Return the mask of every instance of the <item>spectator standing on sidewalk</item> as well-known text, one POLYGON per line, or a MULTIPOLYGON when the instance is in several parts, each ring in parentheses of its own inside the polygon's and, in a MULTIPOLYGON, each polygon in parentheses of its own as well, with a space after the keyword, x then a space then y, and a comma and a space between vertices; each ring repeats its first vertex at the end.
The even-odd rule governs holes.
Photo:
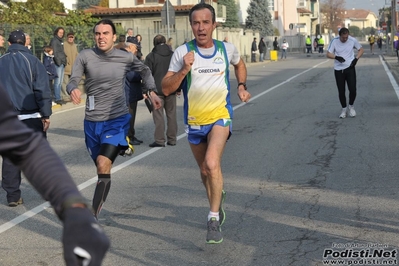
MULTIPOLYGON (((53 59, 54 57, 53 52, 53 48, 50 46, 44 46, 43 51, 44 55, 43 56, 43 63, 47 72, 49 81, 49 86, 51 91, 54 92, 53 87, 53 82, 54 80, 57 76, 57 72, 55 64, 53 59)), ((52 106, 57 105, 55 102, 52 102, 52 106)))
POLYGON ((177 128, 176 105, 176 92, 166 96, 162 93, 162 79, 168 71, 171 58, 173 54, 165 43, 167 39, 162 35, 158 35, 154 37, 153 42, 154 47, 151 52, 147 55, 144 63, 150 68, 157 87, 158 95, 162 101, 161 108, 152 112, 154 124, 155 124, 154 138, 154 142, 148 146, 152 147, 165 147, 165 143, 170 146, 175 146, 177 142, 177 128), (166 142, 165 139, 165 127, 164 110, 166 117, 166 142))
POLYGON ((256 62, 256 51, 258 50, 257 47, 256 38, 253 38, 253 40, 251 48, 251 62, 256 62))
POLYGON ((364 54, 364 50, 360 43, 353 37, 349 35, 349 30, 346 28, 341 28, 339 32, 339 36, 335 37, 330 43, 327 52, 327 57, 334 60, 334 70, 336 83, 338 88, 339 98, 342 109, 339 118, 346 118, 347 114, 351 117, 356 117, 356 112, 353 105, 355 101, 357 92, 356 85, 357 82, 356 77, 356 72, 355 67, 359 58, 364 54), (346 84, 347 84, 349 92, 349 107, 347 107, 345 92, 346 84), (353 51, 354 47, 358 52, 356 56, 353 51))
POLYGON ((260 55, 259 61, 262 62, 264 61, 265 57, 265 53, 267 52, 266 47, 266 43, 265 45, 264 39, 262 36, 259 42, 258 47, 260 55))
POLYGON ((50 44, 54 51, 54 61, 56 66, 57 72, 57 78, 55 78, 54 83, 54 90, 55 102, 60 105, 65 104, 61 97, 61 93, 63 80, 64 76, 64 69, 67 63, 66 55, 64 51, 64 43, 63 39, 64 37, 65 31, 63 27, 58 27, 54 32, 54 36, 51 41, 50 44))
POLYGON ((25 45, 28 49, 30 52, 32 47, 31 44, 31 39, 29 34, 25 33, 26 41, 25 45))
POLYGON ((282 60, 284 56, 284 59, 286 59, 287 53, 287 49, 289 48, 289 44, 287 43, 285 39, 284 39, 282 44, 281 45, 282 52, 281 54, 281 58, 282 60))
POLYGON ((277 40, 277 38, 276 36, 273 42, 273 50, 278 51, 279 49, 279 44, 277 40))
MULTIPOLYGON (((26 126, 40 133, 40 137, 46 137, 46 132, 50 125, 50 117, 52 113, 52 106, 48 75, 44 66, 40 60, 31 53, 25 45, 26 39, 24 32, 17 30, 10 33, 8 40, 10 44, 6 53, 0 59, 0 81, 5 87, 14 107, 18 114, 18 119, 22 121, 26 126)), ((23 203, 20 187, 21 181, 21 171, 7 158, 3 158, 2 169, 2 188, 6 191, 7 195, 8 206, 15 207, 23 203)))
POLYGON ((78 50, 76 45, 74 41, 75 40, 75 36, 73 32, 69 32, 67 35, 67 40, 64 44, 64 50, 66 57, 66 63, 64 71, 64 75, 62 87, 62 100, 66 102, 70 102, 71 101, 70 97, 66 91, 66 86, 68 83, 71 76, 72 71, 72 67, 78 55, 78 50))
MULTIPOLYGON (((135 145, 139 145, 144 142, 136 137, 135 122, 136 118, 138 101, 142 100, 143 98, 142 90, 141 77, 139 73, 135 71, 131 71, 126 74, 125 85, 125 93, 127 100, 127 105, 129 108, 129 112, 131 116, 129 123, 129 129, 127 135, 129 138, 129 142, 132 146, 135 145)), ((137 54, 137 48, 136 44, 129 42, 134 40, 130 37, 125 44, 125 48, 120 48, 135 55, 137 54)))
POLYGON ((318 43, 320 36, 321 35, 319 35, 315 37, 313 42, 314 52, 316 52, 317 51, 318 43))

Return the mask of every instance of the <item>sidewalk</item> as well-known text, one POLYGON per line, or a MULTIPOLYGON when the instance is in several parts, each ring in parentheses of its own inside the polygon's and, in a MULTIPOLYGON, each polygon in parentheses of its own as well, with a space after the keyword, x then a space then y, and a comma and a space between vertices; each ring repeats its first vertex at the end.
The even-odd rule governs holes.
POLYGON ((382 54, 383 59, 386 63, 391 72, 395 79, 398 84, 399 82, 399 61, 396 55, 386 54, 382 54))

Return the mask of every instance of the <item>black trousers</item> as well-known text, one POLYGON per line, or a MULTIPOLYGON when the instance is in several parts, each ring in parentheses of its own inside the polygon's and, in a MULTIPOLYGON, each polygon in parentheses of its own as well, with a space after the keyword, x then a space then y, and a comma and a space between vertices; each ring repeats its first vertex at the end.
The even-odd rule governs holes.
POLYGON ((356 72, 355 67, 349 67, 349 68, 342 70, 335 70, 335 77, 339 95, 339 99, 342 107, 343 108, 347 107, 345 92, 346 83, 348 85, 349 95, 349 105, 353 105, 356 97, 357 92, 356 91, 356 72))
MULTIPOLYGON (((7 158, 3 157, 2 170, 2 188, 6 191, 7 195, 7 202, 15 202, 19 200, 21 196, 20 183, 21 185, 21 171, 7 158)), ((33 119, 28 119, 20 121, 37 132, 42 132, 44 137, 46 138, 46 132, 43 131, 43 124, 41 118, 37 118, 33 119)))

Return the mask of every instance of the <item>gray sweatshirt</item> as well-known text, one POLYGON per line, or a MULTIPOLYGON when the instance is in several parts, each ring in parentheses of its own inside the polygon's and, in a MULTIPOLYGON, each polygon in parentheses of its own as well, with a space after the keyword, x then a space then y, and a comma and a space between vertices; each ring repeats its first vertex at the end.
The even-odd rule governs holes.
POLYGON ((67 92, 70 94, 73 89, 77 89, 80 81, 83 75, 85 76, 85 89, 87 95, 85 113, 85 119, 91 121, 105 121, 116 118, 122 115, 129 113, 126 103, 124 88, 126 73, 133 70, 141 74, 144 94, 148 89, 156 91, 155 83, 150 69, 134 56, 132 53, 117 49, 113 49, 109 52, 105 53, 95 48, 91 49, 86 49, 80 52, 74 63, 70 80, 67 86, 67 92))

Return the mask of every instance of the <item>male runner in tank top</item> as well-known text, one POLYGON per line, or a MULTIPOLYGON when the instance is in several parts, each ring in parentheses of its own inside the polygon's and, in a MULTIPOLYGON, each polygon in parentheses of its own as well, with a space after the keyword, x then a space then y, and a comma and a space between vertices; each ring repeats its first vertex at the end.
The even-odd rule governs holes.
POLYGON ((208 231, 206 239, 206 243, 221 243, 223 239, 221 232, 221 226, 225 220, 225 214, 222 206, 225 196, 223 188, 223 178, 221 168, 221 159, 226 142, 231 135, 233 112, 230 100, 229 63, 233 65, 238 83, 237 92, 241 101, 246 102, 250 99, 250 94, 246 89, 246 83, 247 74, 246 67, 237 50, 233 44, 212 39, 212 33, 216 27, 214 8, 207 4, 201 3, 194 6, 189 13, 189 19, 195 39, 177 48, 172 58, 169 69, 162 82, 163 94, 168 95, 176 91, 183 80, 184 106, 184 119, 190 147, 200 169, 200 174, 207 193, 210 208, 207 225, 208 231))

